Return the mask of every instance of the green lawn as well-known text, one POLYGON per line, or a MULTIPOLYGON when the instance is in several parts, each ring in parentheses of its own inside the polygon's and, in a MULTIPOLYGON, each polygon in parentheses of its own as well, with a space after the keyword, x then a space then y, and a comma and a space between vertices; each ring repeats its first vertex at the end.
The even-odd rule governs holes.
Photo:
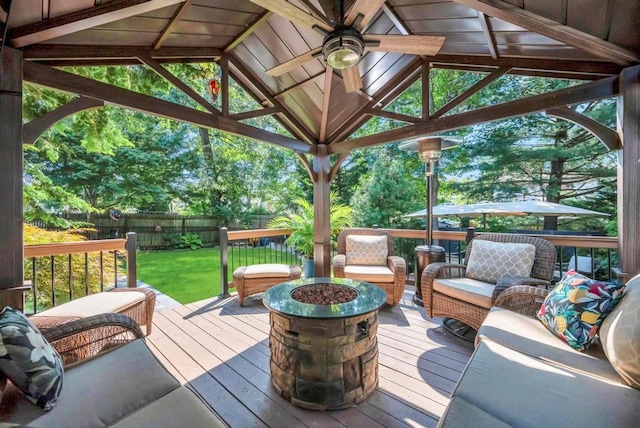
MULTIPOLYGON (((183 304, 218 296, 221 290, 220 263, 220 252, 218 248, 207 248, 193 251, 189 250, 159 251, 140 251, 137 255, 137 275, 138 279, 162 292, 183 304)), ((235 249, 234 258, 229 251, 229 282, 231 282, 234 265, 261 263, 290 263, 280 259, 283 253, 263 247, 258 249, 250 248, 235 249)))

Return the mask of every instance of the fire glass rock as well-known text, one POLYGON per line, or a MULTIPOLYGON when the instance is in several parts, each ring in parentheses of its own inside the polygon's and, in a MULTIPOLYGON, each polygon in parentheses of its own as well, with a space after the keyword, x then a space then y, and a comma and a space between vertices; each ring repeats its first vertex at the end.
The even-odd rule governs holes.
POLYGON ((333 284, 317 284, 298 287, 292 294, 292 298, 297 301, 304 303, 320 305, 335 304, 345 303, 354 300, 357 296, 357 292, 353 288, 335 285, 333 284))

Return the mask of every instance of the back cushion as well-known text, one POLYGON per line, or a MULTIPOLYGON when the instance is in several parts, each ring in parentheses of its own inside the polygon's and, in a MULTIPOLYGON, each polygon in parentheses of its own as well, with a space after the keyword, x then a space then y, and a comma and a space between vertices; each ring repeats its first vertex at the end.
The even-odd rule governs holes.
POLYGON ((349 265, 386 265, 388 255, 387 236, 359 235, 348 235, 346 238, 346 263, 349 265))
POLYGON ((479 239, 475 239, 472 245, 472 249, 467 266, 466 275, 467 277, 494 284, 500 279, 504 277, 512 277, 516 276, 529 277, 533 264, 536 250, 534 245, 521 243, 503 243, 479 239))
POLYGON ((640 276, 628 283, 625 294, 620 302, 610 314, 604 319, 599 330, 600 340, 604 351, 610 363, 622 378, 633 388, 640 389, 640 276))

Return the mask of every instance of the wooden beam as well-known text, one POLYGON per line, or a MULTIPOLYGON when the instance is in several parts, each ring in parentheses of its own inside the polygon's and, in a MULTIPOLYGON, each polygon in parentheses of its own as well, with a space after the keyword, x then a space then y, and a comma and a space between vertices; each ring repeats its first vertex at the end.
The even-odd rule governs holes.
POLYGON ((488 47, 492 59, 497 60, 499 57, 497 46, 492 30, 491 25, 487 17, 483 12, 477 11, 478 16, 485 39, 487 42, 488 47))
POLYGON ((430 71, 431 67, 429 62, 425 61, 422 65, 420 78, 421 78, 422 89, 421 92, 422 99, 421 100, 421 114, 423 121, 429 118, 430 113, 432 106, 432 98, 430 80, 430 71))
POLYGON ((527 11, 500 0, 453 0, 459 3, 510 23, 585 51, 605 59, 624 66, 640 62, 640 56, 636 53, 588 34, 527 11))
MULTIPOLYGON (((0 230, 0 290, 9 290, 23 287, 23 158, 22 135, 22 105, 23 67, 22 52, 5 46, 1 52, 0 63, 0 138, 0 164, 2 168, 0 175, 0 230)), ((17 305, 18 310, 23 309, 23 295, 21 290, 0 292, 0 305, 17 305)))
POLYGON ((577 86, 500 104, 471 111, 422 122, 418 124, 388 131, 368 136, 332 144, 330 148, 330 153, 338 153, 387 143, 416 138, 435 133, 457 129, 472 125, 534 113, 552 108, 616 96, 618 92, 618 76, 607 78, 577 86))
POLYGON ((343 162, 350 156, 351 152, 345 152, 340 154, 338 158, 334 164, 331 168, 329 175, 329 182, 332 182, 337 174, 343 162))
POLYGON ((127 18, 156 10, 183 2, 185 0, 113 0, 113 1, 79 11, 16 28, 9 32, 8 39, 11 45, 18 48, 42 42, 127 18))
POLYGON ((638 116, 640 111, 640 65, 624 69, 620 76, 620 95, 618 116, 623 138, 623 148, 618 173, 618 230, 620 266, 624 273, 632 275, 640 273, 640 218, 640 160, 640 121, 638 116))
POLYGON ((598 77, 607 76, 618 75, 621 71, 623 67, 618 65, 601 61, 557 60, 531 58, 507 57, 501 57, 495 60, 485 55, 461 55, 439 54, 429 58, 432 66, 437 67, 441 65, 476 66, 484 66, 494 68, 497 66, 504 66, 513 68, 513 69, 557 72, 562 71, 579 73, 583 73, 587 76, 594 75, 598 77))
POLYGON ((221 98, 222 112, 223 116, 228 117, 229 115, 229 77, 229 62, 227 56, 223 56, 220 61, 221 77, 221 82, 222 100, 221 98))
POLYGON ((319 139, 320 143, 324 144, 327 135, 327 131, 329 111, 329 107, 331 96, 332 83, 333 71, 330 67, 327 67, 325 74, 323 94, 322 110, 320 126, 319 139))
POLYGON ((228 118, 199 111, 163 100, 92 80, 87 78, 35 63, 25 62, 24 67, 24 80, 34 84, 74 94, 102 100, 106 103, 192 124, 201 127, 219 130, 252 139, 256 139, 279 146, 306 153, 313 153, 313 147, 306 143, 281 135, 239 123, 228 118))
POLYGON ((259 117, 276 114, 281 112, 279 108, 275 107, 268 108, 263 109, 250 111, 229 115, 229 118, 238 121, 259 117))
POLYGON ((315 173, 314 172, 313 167, 305 155, 301 153, 296 152, 295 154, 300 160, 305 168, 312 183, 314 183, 316 179, 315 173))
POLYGON ((259 78, 255 76, 253 72, 246 67, 233 53, 231 53, 229 59, 240 73, 242 73, 257 89, 265 97, 275 106, 281 109, 281 112, 294 127, 298 131, 293 135, 298 134, 303 139, 311 143, 317 143, 316 136, 292 114, 288 110, 285 105, 281 103, 278 99, 274 98, 267 87, 262 82, 259 78))
MULTIPOLYGON (((193 59, 208 62, 219 59, 223 53, 221 49, 217 48, 164 47, 154 50, 147 47, 129 46, 95 46, 73 45, 33 45, 23 49, 24 58, 28 60, 46 61, 57 60, 74 60, 83 61, 96 60, 120 60, 131 59, 136 60, 141 56, 150 57, 159 62, 164 62, 168 60, 184 60, 193 59)), ((114 65, 120 62, 114 61, 114 65)))
POLYGON ((406 35, 412 34, 411 33, 404 23, 392 9, 385 3, 381 7, 382 10, 400 32, 401 34, 406 35))
POLYGON ((242 42, 249 36, 260 26, 270 18, 273 12, 267 10, 252 24, 247 28, 237 37, 229 44, 223 49, 224 53, 228 53, 239 44, 242 42))
POLYGON ((510 68, 506 67, 500 67, 481 80, 476 83, 452 100, 431 115, 430 116, 431 119, 437 118, 443 115, 462 103, 475 94, 504 75, 509 72, 510 68))
MULTIPOLYGON (((585 74, 577 72, 558 71, 533 70, 512 68, 507 74, 531 77, 540 77, 562 79, 591 81, 611 76, 602 74, 598 75, 594 74, 585 74)), ((461 71, 487 73, 492 71, 493 67, 480 66, 474 65, 466 65, 458 64, 454 65, 450 64, 443 64, 441 63, 434 66, 434 68, 443 69, 449 69, 461 71)))
POLYGON ((176 11, 172 17, 169 22, 162 31, 160 35, 156 40, 153 45, 153 49, 156 50, 160 48, 175 29, 179 23, 183 16, 191 5, 192 0, 186 0, 176 11))
POLYGON ((273 95, 274 98, 280 97, 285 95, 295 90, 303 88, 314 83, 315 79, 325 74, 326 70, 316 74, 280 92, 273 95))
POLYGON ((207 100, 186 84, 171 73, 159 63, 151 58, 142 56, 138 59, 154 71, 181 91, 190 98, 210 112, 214 114, 220 114, 220 112, 207 100))
POLYGON ((59 121, 71 115, 85 110, 103 107, 104 101, 83 97, 79 97, 60 107, 59 107, 40 116, 23 125, 23 144, 28 145, 32 145, 46 130, 59 121))
POLYGON ((387 118, 392 120, 414 124, 422 121, 422 119, 417 117, 384 110, 377 108, 379 109, 372 109, 368 114, 386 118, 387 118))
POLYGON ((330 203, 330 183, 329 179, 330 167, 330 157, 328 153, 328 146, 324 144, 317 145, 317 153, 313 160, 313 168, 315 179, 313 183, 314 229, 314 276, 319 277, 331 277, 331 268, 330 203))
POLYGON ((565 106, 545 110, 546 115, 563 119, 582 127, 591 133, 607 147, 609 151, 617 150, 622 148, 622 143, 620 139, 620 135, 615 131, 599 122, 575 111, 575 110, 565 106))

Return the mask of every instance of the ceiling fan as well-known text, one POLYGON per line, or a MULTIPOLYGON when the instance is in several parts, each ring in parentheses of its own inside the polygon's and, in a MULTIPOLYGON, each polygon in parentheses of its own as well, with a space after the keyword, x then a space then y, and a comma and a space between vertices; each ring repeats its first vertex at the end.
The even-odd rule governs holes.
MULTIPOLYGON (((308 13, 285 0, 250 0, 254 3, 295 23, 311 27, 324 35, 323 45, 266 71, 269 76, 280 76, 317 57, 323 56, 327 66, 341 71, 347 93, 362 89, 362 81, 357 65, 364 56, 365 51, 378 51, 431 56, 438 52, 446 38, 438 36, 362 34, 386 0, 318 0, 325 13, 322 18, 308 13)), ((304 4, 311 5, 306 0, 304 4)))

